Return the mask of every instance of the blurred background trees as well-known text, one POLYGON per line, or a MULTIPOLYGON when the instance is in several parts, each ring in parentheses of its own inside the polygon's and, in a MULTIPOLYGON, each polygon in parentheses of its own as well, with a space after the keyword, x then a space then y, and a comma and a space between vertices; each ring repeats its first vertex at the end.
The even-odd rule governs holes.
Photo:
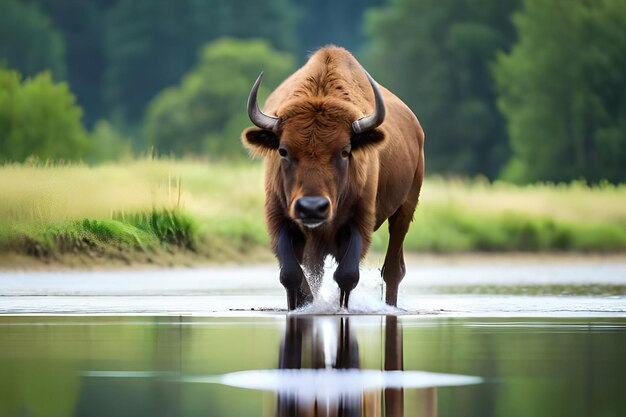
POLYGON ((263 2, 253 2, 242 0, 226 1, 214 0, 203 1, 191 0, 119 0, 106 15, 108 26, 116 28, 105 33, 105 53, 108 63, 104 76, 105 94, 104 99, 110 114, 117 122, 132 126, 140 123, 143 118, 145 105, 162 89, 178 82, 183 74, 191 68, 197 60, 199 49, 206 41, 226 36, 232 36, 244 39, 254 37, 266 39, 279 50, 296 52, 293 34, 295 23, 294 6, 287 0, 278 0, 263 2))
POLYGON ((27 76, 33 76, 42 71, 47 70, 54 74, 56 79, 62 79, 66 76, 65 45, 62 35, 54 26, 50 17, 35 5, 26 3, 19 0, 1 0, 0 5, 0 60, 7 62, 10 66, 27 76))
POLYGON ((267 73, 260 94, 265 96, 295 69, 292 55, 272 49, 266 41, 239 41, 231 39, 223 39, 209 44, 202 49, 198 64, 185 75, 180 85, 164 89, 149 105, 145 124, 147 141, 161 153, 172 153, 178 156, 201 154, 228 156, 246 155, 239 140, 242 127, 249 124, 245 105, 250 87, 250 80, 255 80, 261 67, 267 73))
POLYGON ((308 55, 320 47, 330 44, 336 44, 342 46, 355 53, 362 49, 367 39, 366 34, 362 27, 365 12, 375 6, 381 6, 385 4, 385 0, 294 0, 297 5, 300 19, 297 28, 297 35, 300 49, 298 57, 298 63, 304 63, 308 55))
POLYGON ((75 98, 65 82, 53 83, 50 72, 42 72, 34 77, 23 80, 18 72, 0 68, 0 157, 4 160, 22 161, 32 155, 44 159, 77 159, 87 153, 89 146, 86 133, 81 122, 82 110, 75 104, 75 98))
POLYGON ((318 47, 331 43, 348 47, 376 78, 406 101, 419 117, 427 134, 428 173, 480 176, 520 182, 586 180, 626 181, 626 5, 623 0, 482 0, 345 0, 269 0, 264 2, 205 0, 0 0, 0 60, 4 63, 0 93, 0 160, 23 160, 29 156, 95 161, 114 159, 148 151, 153 146, 159 154, 244 157, 238 137, 242 128, 248 125, 244 104, 251 84, 261 69, 266 73, 263 96, 318 47))
POLYGON ((367 16, 366 27, 369 37, 365 52, 366 64, 383 84, 399 95, 417 114, 426 132, 429 170, 458 174, 482 174, 494 179, 509 154, 504 122, 496 107, 494 90, 489 65, 497 51, 507 51, 516 37, 509 17, 518 6, 519 1, 483 0, 392 0, 387 6, 370 11, 367 16))
POLYGON ((593 182, 605 179, 616 182, 626 180, 626 2, 621 0, 572 1, 568 0, 526 0, 524 12, 515 13, 514 20, 520 38, 509 54, 500 53, 493 68, 499 97, 499 106, 506 119, 513 155, 503 174, 505 179, 520 182, 547 180, 558 182, 581 177, 593 182))

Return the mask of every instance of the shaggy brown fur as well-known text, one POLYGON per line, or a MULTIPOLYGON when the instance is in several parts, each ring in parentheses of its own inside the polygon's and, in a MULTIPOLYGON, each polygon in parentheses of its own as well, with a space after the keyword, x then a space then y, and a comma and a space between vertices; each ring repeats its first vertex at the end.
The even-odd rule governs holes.
POLYGON ((326 255, 333 255, 339 262, 343 255, 339 235, 346 226, 356 227, 363 240, 361 257, 365 256, 371 241, 371 234, 389 218, 390 240, 383 273, 387 288, 387 302, 396 305, 398 284, 404 275, 402 244, 418 200, 424 169, 424 133, 417 119, 406 105, 385 88, 380 87, 387 112, 384 123, 374 130, 356 135, 352 131, 352 122, 373 112, 375 106, 372 88, 360 64, 347 50, 336 47, 326 47, 317 51, 306 64, 281 84, 266 101, 263 112, 279 117, 279 127, 275 133, 249 127, 243 134, 243 142, 253 155, 264 156, 266 163, 266 223, 275 250, 279 232, 286 223, 294 226, 293 247, 299 262, 308 270, 319 273, 326 255), (298 224, 294 214, 294 202, 302 196, 326 196, 330 202, 330 214, 327 222, 316 228, 308 228, 298 224), (289 162, 278 154, 278 146, 289 151, 289 162))

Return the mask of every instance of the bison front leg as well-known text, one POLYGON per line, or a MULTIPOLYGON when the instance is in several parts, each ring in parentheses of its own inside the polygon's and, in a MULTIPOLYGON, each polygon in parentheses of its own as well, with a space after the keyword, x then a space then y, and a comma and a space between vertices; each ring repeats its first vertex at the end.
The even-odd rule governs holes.
POLYGON ((276 253, 280 267, 280 282, 286 289, 288 309, 290 311, 312 302, 312 294, 294 250, 293 239, 293 234, 288 225, 283 225, 280 230, 277 241, 276 253))
POLYGON ((347 309, 351 291, 355 288, 359 280, 359 266, 363 240, 360 232, 355 227, 351 227, 344 230, 346 231, 338 237, 340 250, 343 254, 339 260, 338 266, 334 274, 334 280, 337 282, 340 289, 340 306, 347 309))

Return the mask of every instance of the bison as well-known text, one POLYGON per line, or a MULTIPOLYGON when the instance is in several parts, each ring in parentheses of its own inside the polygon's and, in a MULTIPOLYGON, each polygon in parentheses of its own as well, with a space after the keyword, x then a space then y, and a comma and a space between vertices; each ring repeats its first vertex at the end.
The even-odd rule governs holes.
POLYGON ((347 309, 350 293, 359 282, 359 265, 369 249, 372 234, 387 220, 389 229, 389 242, 381 274, 386 285, 386 304, 397 306, 398 287, 405 274, 403 243, 418 202, 424 171, 424 133, 415 115, 400 99, 383 87, 379 86, 348 51, 340 47, 330 46, 320 49, 311 56, 306 64, 286 79, 267 99, 263 111, 258 107, 257 94, 264 73, 258 77, 251 90, 248 101, 248 115, 255 126, 242 131, 242 141, 253 156, 265 158, 265 218, 273 249, 280 266, 280 281, 286 290, 288 309, 292 310, 311 302, 316 288, 305 277, 303 269, 313 276, 320 276, 326 255, 332 255, 338 263, 333 277, 340 289, 340 306, 347 309))

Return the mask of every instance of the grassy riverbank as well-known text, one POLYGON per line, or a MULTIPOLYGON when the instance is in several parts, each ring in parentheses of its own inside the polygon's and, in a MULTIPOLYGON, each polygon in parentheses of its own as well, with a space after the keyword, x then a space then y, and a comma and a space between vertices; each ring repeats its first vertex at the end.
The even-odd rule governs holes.
MULTIPOLYGON (((95 259, 117 259, 132 264, 137 258, 157 263, 173 254, 189 254, 195 258, 216 261, 252 261, 270 258, 267 248, 268 240, 263 223, 263 177, 261 164, 140 159, 123 163, 94 166, 54 164, 9 164, 0 168, 0 252, 26 254, 43 260, 82 255, 95 259)), ((553 251, 626 252, 626 185, 590 187, 583 184, 557 185, 544 184, 520 187, 502 183, 426 178, 422 199, 406 242, 406 250, 443 253, 477 251, 553 251)), ((383 251, 386 245, 386 230, 381 230, 375 235, 374 250, 383 251)))

